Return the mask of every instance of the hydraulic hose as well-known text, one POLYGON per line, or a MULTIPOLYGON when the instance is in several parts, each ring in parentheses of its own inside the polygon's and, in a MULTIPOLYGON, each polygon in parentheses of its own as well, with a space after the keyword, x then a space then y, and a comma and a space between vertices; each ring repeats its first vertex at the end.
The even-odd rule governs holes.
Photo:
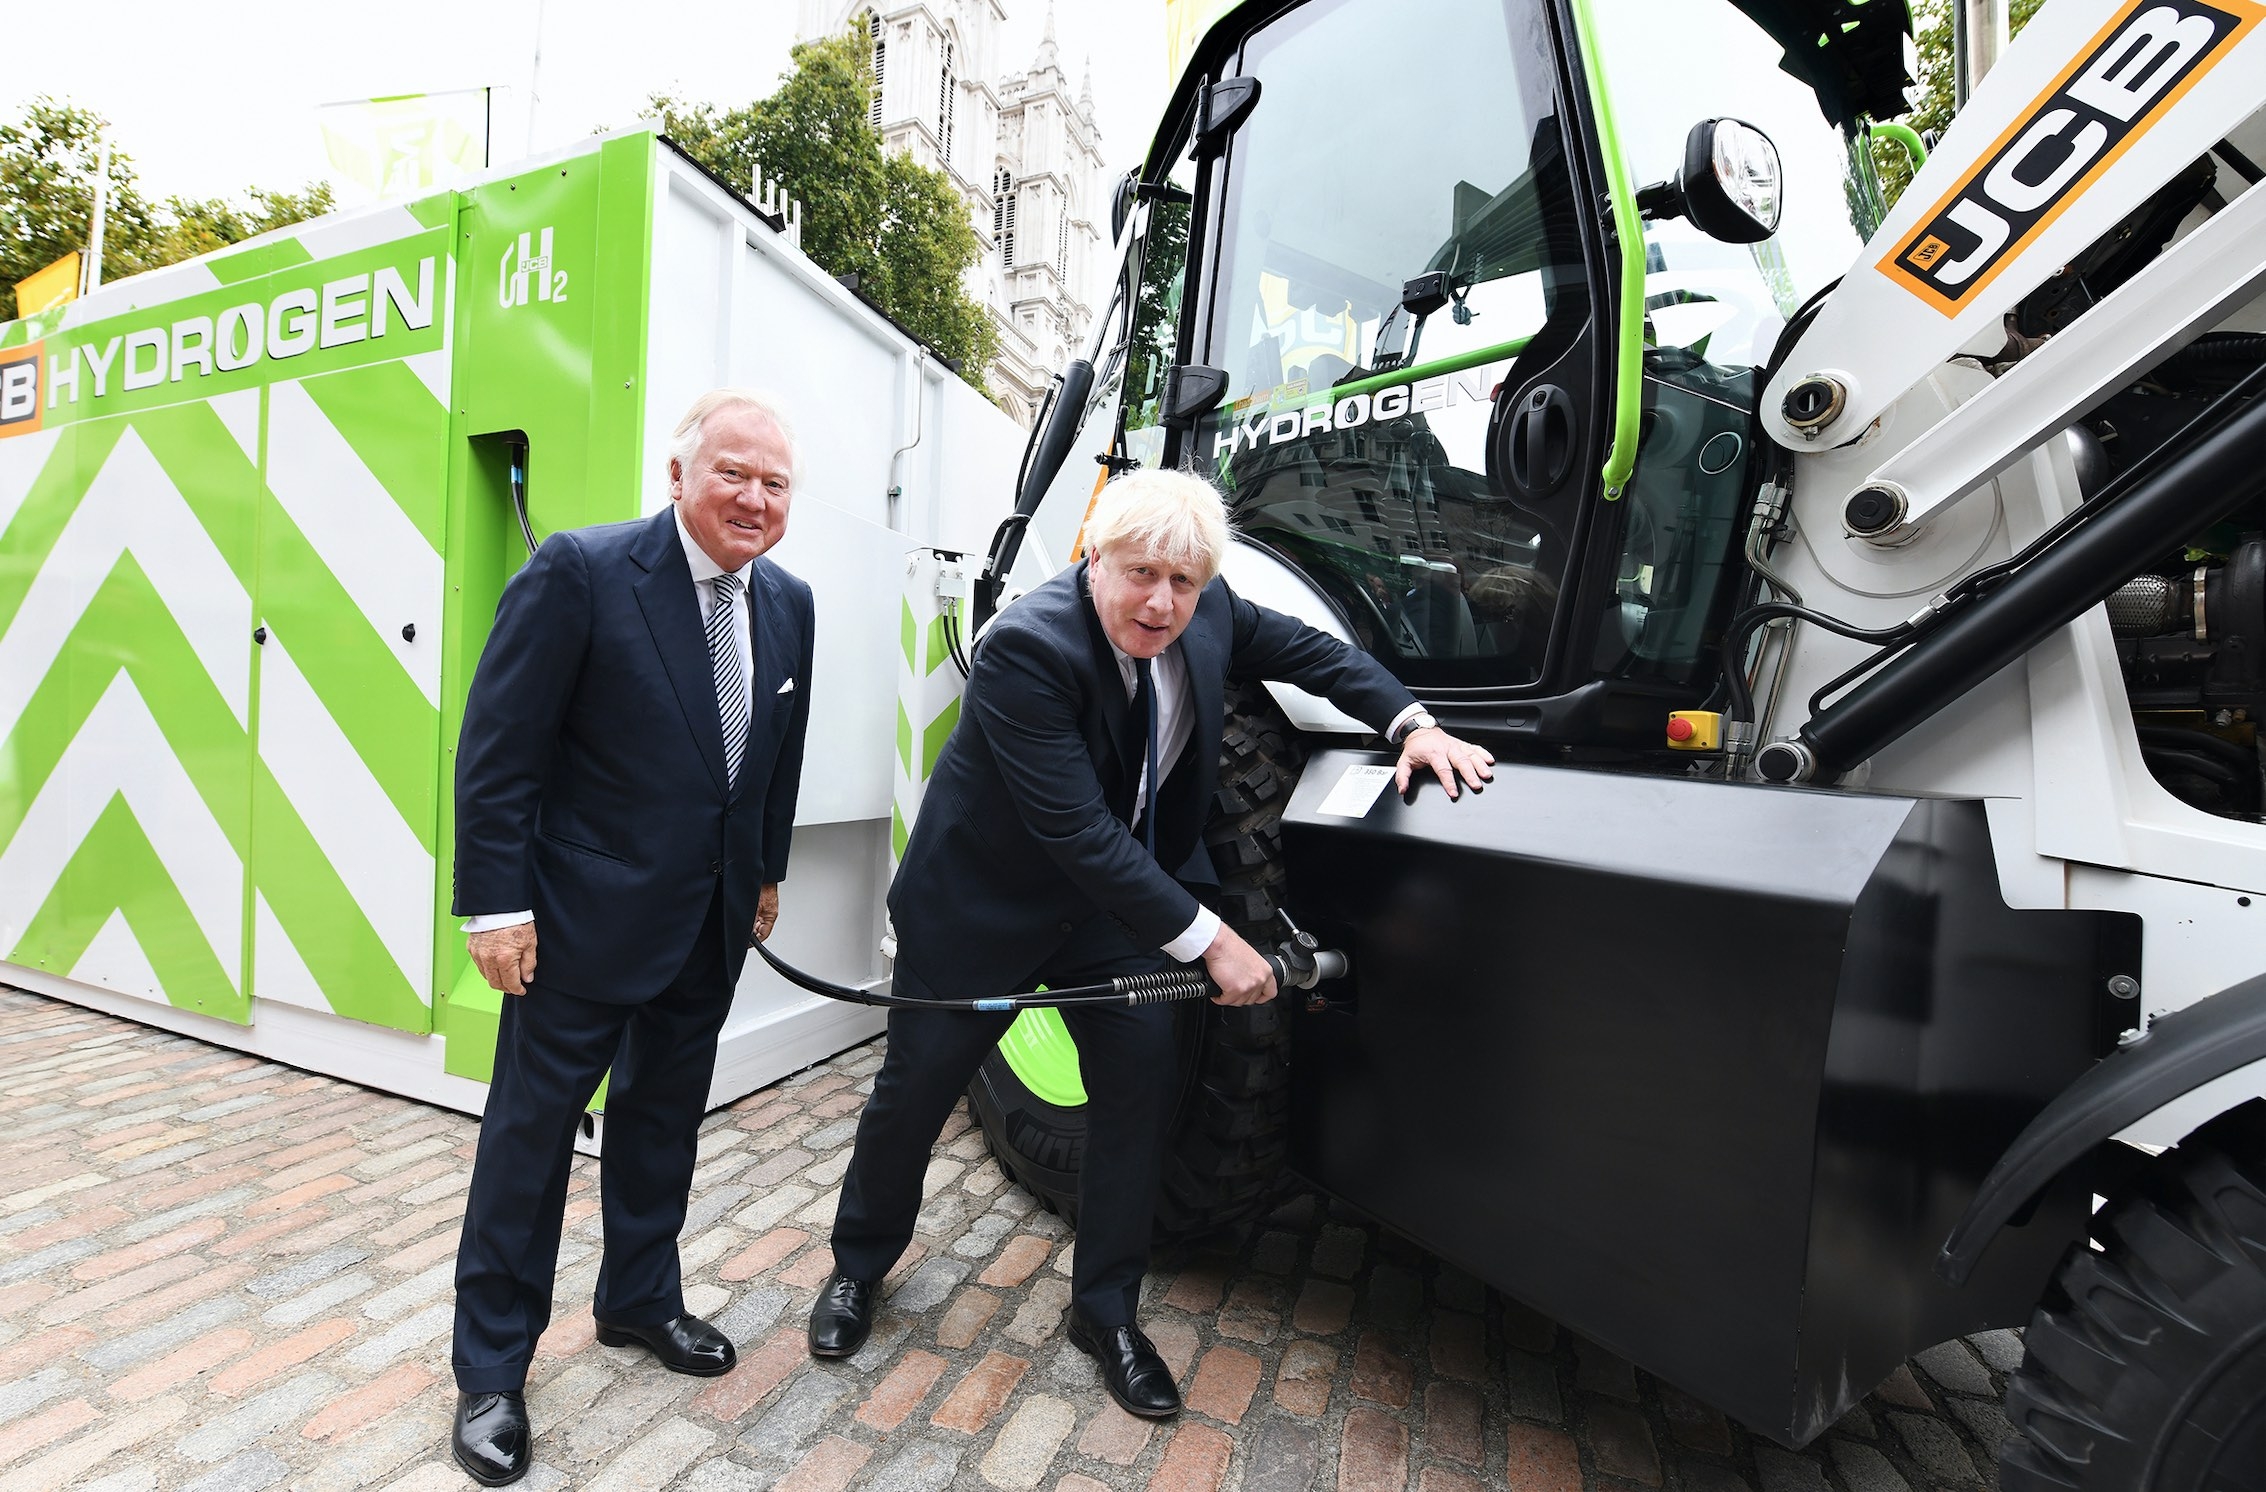
MULTIPOLYGON (((785 962, 760 941, 753 947, 776 973, 799 987, 834 1000, 876 1007, 1008 1014, 1031 1009, 1105 1005, 1140 1006, 1212 998, 1220 989, 1199 966, 1115 977, 1106 982, 998 997, 967 999, 928 999, 858 989, 819 978, 785 962)), ((1287 950, 1265 956, 1280 989, 1311 989, 1323 979, 1343 977, 1349 966, 1344 954, 1334 950, 1287 950)))

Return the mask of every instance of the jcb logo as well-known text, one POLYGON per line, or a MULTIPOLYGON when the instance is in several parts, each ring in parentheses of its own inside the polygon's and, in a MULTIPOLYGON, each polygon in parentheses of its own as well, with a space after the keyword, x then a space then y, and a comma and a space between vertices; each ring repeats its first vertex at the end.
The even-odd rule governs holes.
POLYGON ((2266 14, 2253 0, 2129 0, 2069 69, 2009 127, 1986 155, 1879 268, 1948 316, 1955 315, 2191 86, 2266 14))
POLYGON ((26 347, 0 354, 0 438, 37 431, 41 424, 40 382, 42 343, 33 343, 26 347))

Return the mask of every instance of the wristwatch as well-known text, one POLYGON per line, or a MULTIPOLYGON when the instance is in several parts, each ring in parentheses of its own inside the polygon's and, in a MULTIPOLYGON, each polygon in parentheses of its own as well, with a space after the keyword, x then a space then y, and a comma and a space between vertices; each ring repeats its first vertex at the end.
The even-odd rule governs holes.
POLYGON ((1420 707, 1415 713, 1408 717, 1402 728, 1392 739, 1392 744, 1399 745, 1418 730, 1435 727, 1438 723, 1435 717, 1420 707))

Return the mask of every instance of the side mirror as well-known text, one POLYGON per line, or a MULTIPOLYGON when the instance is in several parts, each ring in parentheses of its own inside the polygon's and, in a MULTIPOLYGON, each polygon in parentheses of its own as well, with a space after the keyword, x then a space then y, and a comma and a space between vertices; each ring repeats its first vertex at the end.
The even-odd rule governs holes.
POLYGON ((1113 244, 1121 241, 1138 199, 1140 167, 1136 167, 1127 171, 1117 184, 1114 191, 1111 213, 1111 240, 1113 244))
POLYGON ((1685 217, 1711 238, 1730 243, 1755 243, 1769 238, 1778 228, 1782 204, 1782 167, 1775 146, 1762 130, 1735 118, 1717 118, 1696 123, 1687 136, 1682 169, 1675 179, 1642 188, 1636 196, 1641 217, 1651 220, 1685 217))

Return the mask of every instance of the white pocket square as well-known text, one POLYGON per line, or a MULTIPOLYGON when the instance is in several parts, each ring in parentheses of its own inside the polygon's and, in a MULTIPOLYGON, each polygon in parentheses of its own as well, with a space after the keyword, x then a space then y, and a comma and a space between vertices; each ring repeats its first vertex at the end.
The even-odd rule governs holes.
POLYGON ((795 688, 795 681, 790 676, 782 684, 776 692, 779 694, 786 694, 792 692, 795 688))

